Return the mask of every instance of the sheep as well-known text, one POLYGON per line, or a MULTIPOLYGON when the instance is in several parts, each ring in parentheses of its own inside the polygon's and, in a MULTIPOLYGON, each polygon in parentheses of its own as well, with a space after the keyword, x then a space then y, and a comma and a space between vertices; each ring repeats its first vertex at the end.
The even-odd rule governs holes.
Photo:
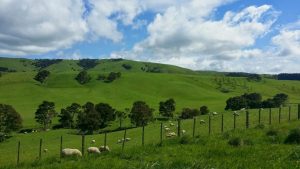
POLYGON ((186 130, 182 130, 181 133, 184 135, 186 132, 186 130))
POLYGON ((204 120, 200 120, 200 124, 205 124, 205 121, 204 120))
POLYGON ((242 108, 241 111, 247 110, 246 109, 246 108, 242 108))
POLYGON ((25 134, 27 134, 27 132, 22 133, 25 134))
POLYGON ((123 142, 123 139, 118 139, 118 142, 117 143, 119 144, 123 142))
POLYGON ((170 131, 170 128, 165 128, 165 131, 170 131))
POLYGON ((239 113, 235 111, 234 111, 233 115, 235 116, 239 116, 239 113))
POLYGON ((43 152, 46 153, 48 152, 48 149, 44 149, 43 152))
POLYGON ((175 126, 174 123, 170 123, 170 126, 175 126))
POLYGON ((107 146, 100 146, 99 148, 100 152, 110 152, 110 148, 107 146))
POLYGON ((176 133, 175 132, 171 132, 167 134, 166 133, 166 137, 172 137, 176 136, 176 133))
POLYGON ((89 147, 87 150, 88 153, 91 154, 100 154, 101 153, 99 149, 96 147, 89 147))
POLYGON ((91 139, 91 144, 93 144, 97 142, 93 139, 92 141, 91 139))
POLYGON ((214 116, 219 114, 217 112, 213 112, 212 115, 214 116))
POLYGON ((165 125, 164 128, 168 128, 169 127, 165 125))
POLYGON ((70 156, 81 157, 82 155, 82 153, 77 149, 66 148, 64 149, 63 149, 61 153, 62 153, 62 157, 72 157, 70 156))
POLYGON ((126 138, 125 141, 126 142, 130 141, 132 139, 130 138, 126 138))

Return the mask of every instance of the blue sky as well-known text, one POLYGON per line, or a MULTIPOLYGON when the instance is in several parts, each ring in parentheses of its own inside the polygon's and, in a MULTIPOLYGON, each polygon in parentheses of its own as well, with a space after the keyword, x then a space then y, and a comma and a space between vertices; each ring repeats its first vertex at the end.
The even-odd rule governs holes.
POLYGON ((300 9, 299 11, 300 1, 294 0, 181 0, 72 0, 61 1, 57 0, 50 1, 42 0, 37 2, 33 0, 26 0, 22 1, 12 0, 6 1, 0 0, 0 29, 0 56, 7 57, 79 59, 84 58, 121 58, 171 64, 198 70, 239 71, 266 73, 291 72, 300 72, 299 64, 300 60, 300 9))

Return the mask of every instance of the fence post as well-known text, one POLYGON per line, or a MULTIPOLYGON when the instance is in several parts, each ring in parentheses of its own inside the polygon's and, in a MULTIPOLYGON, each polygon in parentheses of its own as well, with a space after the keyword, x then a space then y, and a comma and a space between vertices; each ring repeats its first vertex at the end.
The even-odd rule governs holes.
POLYGON ((179 118, 178 121, 178 134, 177 132, 179 138, 181 135, 181 131, 180 133, 181 127, 181 122, 179 118))
POLYGON ((224 130, 224 114, 222 114, 221 119, 221 131, 223 134, 224 130))
POLYGON ((161 121, 160 132, 160 146, 162 146, 163 132, 163 123, 161 121))
POLYGON ((144 146, 144 135, 145 127, 143 122, 142 131, 142 146, 144 146))
POLYGON ((279 122, 280 125, 281 121, 281 115, 282 107, 280 105, 279 110, 278 114, 279 112, 279 118, 278 116, 279 120, 278 122, 279 122))
POLYGON ((211 115, 209 113, 209 136, 211 133, 211 115))
POLYGON ((62 147, 63 141, 63 136, 61 136, 60 141, 60 158, 62 158, 62 149, 63 145, 62 147))
POLYGON ((260 125, 261 123, 261 114, 262 108, 260 108, 259 111, 259 118, 258 116, 259 119, 258 121, 260 125))
POLYGON ((42 147, 42 139, 40 139, 39 150, 39 159, 41 159, 41 155, 42 147))
POLYGON ((19 164, 20 158, 20 141, 18 141, 17 155, 17 166, 19 164))
POLYGON ((246 110, 246 127, 248 130, 249 126, 249 112, 250 111, 246 110))
POLYGON ((193 137, 195 137, 195 130, 196 122, 196 118, 194 118, 193 125, 193 137))
POLYGON ((234 121, 233 127, 235 131, 236 128, 236 116, 238 115, 234 114, 233 117, 233 123, 234 121))
POLYGON ((124 149, 126 137, 126 133, 127 129, 125 127, 123 140, 122 147, 122 152, 124 149))
POLYGON ((85 148, 85 135, 83 133, 82 138, 82 154, 84 157, 84 153, 85 151, 84 152, 85 148))
POLYGON ((272 123, 272 108, 269 108, 269 125, 273 124, 272 123))
POLYGON ((107 143, 107 132, 105 132, 104 135, 104 146, 106 149, 107 143))
POLYGON ((300 118, 300 104, 298 104, 298 121, 300 118))
POLYGON ((288 117, 288 121, 292 120, 291 119, 291 106, 289 106, 289 110, 288 114, 289 112, 288 117))

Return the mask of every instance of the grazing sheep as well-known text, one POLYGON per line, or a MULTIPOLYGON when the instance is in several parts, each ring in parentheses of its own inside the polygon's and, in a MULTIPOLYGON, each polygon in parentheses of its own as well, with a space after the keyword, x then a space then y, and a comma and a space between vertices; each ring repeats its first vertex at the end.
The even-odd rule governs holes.
POLYGON ((239 113, 235 111, 234 111, 233 115, 235 116, 239 116, 239 113))
POLYGON ((184 135, 186 132, 186 130, 182 130, 181 133, 184 135))
POLYGON ((200 120, 200 124, 205 124, 205 120, 200 120))
POLYGON ((87 150, 88 153, 91 154, 100 154, 100 150, 96 147, 89 147, 87 150))
POLYGON ((72 157, 70 156, 81 157, 82 155, 82 153, 77 149, 66 148, 62 150, 62 157, 72 157))
POLYGON ((213 112, 212 115, 214 116, 219 114, 217 112, 213 112))
POLYGON ((46 153, 48 152, 48 149, 44 149, 43 152, 46 153))
POLYGON ((171 132, 167 134, 166 133, 166 137, 175 137, 176 135, 176 133, 175 132, 171 132))
POLYGON ((119 144, 123 142, 123 139, 118 139, 118 142, 117 143, 119 144))
POLYGON ((242 108, 241 111, 247 110, 246 109, 246 108, 242 108))
POLYGON ((126 138, 125 141, 126 142, 130 141, 132 139, 130 138, 126 138))
POLYGON ((99 148, 100 152, 110 152, 110 148, 107 146, 100 146, 99 148))
POLYGON ((164 128, 168 128, 169 127, 165 125, 164 128))
POLYGON ((170 123, 170 126, 175 126, 174 123, 170 123))
POLYGON ((25 134, 27 134, 27 132, 22 133, 25 134))
POLYGON ((170 128, 165 128, 165 131, 170 131, 170 128))
POLYGON ((93 144, 97 142, 93 139, 92 141, 91 139, 91 144, 93 144))

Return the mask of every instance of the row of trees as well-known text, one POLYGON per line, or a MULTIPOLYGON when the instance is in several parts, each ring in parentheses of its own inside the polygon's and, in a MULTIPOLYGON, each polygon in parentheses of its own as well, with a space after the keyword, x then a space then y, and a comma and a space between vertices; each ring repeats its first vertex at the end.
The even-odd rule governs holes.
POLYGON ((240 96, 232 97, 227 100, 225 110, 239 110, 243 108, 257 109, 258 108, 274 108, 282 106, 287 103, 288 99, 288 95, 287 95, 283 93, 277 94, 272 98, 270 98, 266 100, 262 100, 262 98, 261 94, 257 93, 253 93, 247 94, 247 93, 240 96))

